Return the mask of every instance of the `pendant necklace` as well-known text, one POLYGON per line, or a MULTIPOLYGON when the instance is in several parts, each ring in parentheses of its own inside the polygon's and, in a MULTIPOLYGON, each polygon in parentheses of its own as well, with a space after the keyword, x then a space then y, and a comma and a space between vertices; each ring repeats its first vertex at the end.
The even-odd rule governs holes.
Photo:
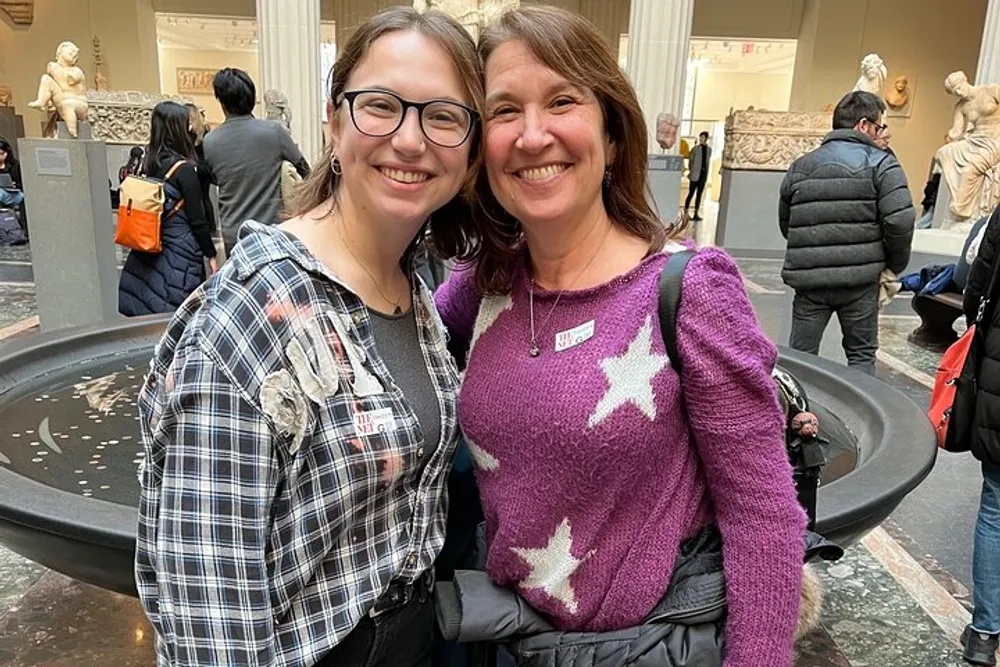
MULTIPOLYGON (((572 282, 562 289, 557 296, 547 315, 538 328, 538 333, 542 333, 565 292, 573 288, 594 261, 605 243, 612 226, 610 222, 601 241, 588 261, 572 282)), ((541 351, 537 341, 534 312, 534 297, 535 281, 532 277, 529 287, 529 304, 530 340, 529 355, 534 358, 539 356, 541 351)))
POLYGON ((378 292, 386 302, 395 306, 391 315, 398 316, 403 314, 399 301, 387 297, 372 274, 361 260, 356 255, 344 236, 339 226, 337 226, 338 235, 355 261, 367 275, 378 292))

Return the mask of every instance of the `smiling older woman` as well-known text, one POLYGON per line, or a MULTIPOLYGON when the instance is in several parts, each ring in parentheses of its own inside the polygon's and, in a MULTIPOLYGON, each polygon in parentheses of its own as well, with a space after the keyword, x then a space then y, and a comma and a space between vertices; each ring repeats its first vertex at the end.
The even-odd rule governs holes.
POLYGON ((783 439, 783 417, 770 376, 777 350, 760 329, 734 262, 719 249, 702 249, 688 262, 675 326, 680 360, 667 357, 658 314, 658 278, 683 229, 665 231, 645 196, 647 132, 636 96, 596 29, 579 16, 550 7, 531 6, 507 13, 479 43, 487 97, 484 136, 486 182, 480 192, 482 213, 468 228, 481 242, 469 265, 453 274, 435 296, 453 339, 470 343, 458 414, 474 460, 486 522, 487 572, 494 583, 513 590, 558 630, 583 632, 533 644, 523 637, 509 647, 519 665, 571 665, 575 652, 585 650, 603 666, 634 664, 637 654, 614 650, 608 633, 671 619, 673 627, 645 644, 646 659, 662 665, 725 664, 729 667, 783 667, 789 665, 798 609, 805 519, 796 499, 783 439), (721 573, 724 553, 725 593, 720 600, 704 598, 683 621, 667 613, 692 570, 721 573))

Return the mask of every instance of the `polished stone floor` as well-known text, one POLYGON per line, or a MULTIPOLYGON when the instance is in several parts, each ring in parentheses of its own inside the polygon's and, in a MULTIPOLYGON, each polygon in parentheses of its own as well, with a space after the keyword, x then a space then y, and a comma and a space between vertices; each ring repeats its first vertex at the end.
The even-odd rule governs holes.
MULTIPOLYGON (((908 497, 887 523, 850 549, 841 562, 816 566, 826 589, 821 629, 802 642, 797 667, 949 667, 961 665, 957 637, 969 617, 970 562, 972 534, 981 477, 974 461, 967 457, 943 454, 926 482, 908 497)), ((152 665, 151 632, 137 601, 70 580, 0 548, 0 667, 127 667, 152 665)), ((915 347, 905 337, 918 324, 905 297, 896 299, 882 312, 878 375, 904 392, 920 405, 925 405, 940 351, 915 347)), ((33 334, 20 324, 36 313, 29 248, 0 248, 0 337, 6 331, 17 337, 33 334)), ((744 258, 738 260, 760 319, 768 334, 781 344, 788 338, 791 298, 779 277, 780 261, 744 258)), ((820 352, 830 359, 843 360, 836 322, 832 323, 820 352)), ((911 268, 942 259, 931 256, 914 257, 911 268)))

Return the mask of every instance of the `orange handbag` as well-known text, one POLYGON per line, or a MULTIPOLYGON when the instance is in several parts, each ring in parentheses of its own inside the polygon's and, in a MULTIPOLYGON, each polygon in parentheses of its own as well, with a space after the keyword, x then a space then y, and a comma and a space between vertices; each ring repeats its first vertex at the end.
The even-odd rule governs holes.
POLYGON ((114 240, 116 244, 135 250, 150 253, 158 253, 162 251, 161 234, 161 221, 175 214, 185 204, 182 198, 164 217, 164 207, 166 198, 164 184, 185 161, 181 160, 173 165, 162 180, 129 175, 120 185, 120 201, 114 240))
POLYGON ((978 370, 974 354, 970 357, 976 337, 976 324, 971 324, 963 336, 946 350, 939 363, 930 400, 928 415, 933 426, 939 447, 948 451, 957 452, 968 451, 974 415, 976 387, 975 375, 978 370), (961 386, 963 395, 956 396, 961 386))

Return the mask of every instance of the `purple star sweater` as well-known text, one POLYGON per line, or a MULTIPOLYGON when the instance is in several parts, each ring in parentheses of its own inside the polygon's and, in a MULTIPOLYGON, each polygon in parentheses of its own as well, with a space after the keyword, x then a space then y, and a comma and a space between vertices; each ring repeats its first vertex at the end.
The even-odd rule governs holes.
POLYGON ((658 280, 667 254, 652 255, 627 274, 592 289, 566 292, 553 309, 557 293, 535 290, 534 309, 540 356, 530 357, 529 278, 525 264, 517 271, 511 295, 477 298, 470 269, 459 270, 439 289, 436 300, 445 325, 472 343, 460 396, 460 421, 477 465, 477 476, 487 523, 488 572, 496 584, 513 588, 561 629, 599 631, 638 625, 664 595, 681 543, 714 521, 723 535, 728 605, 726 667, 783 667, 790 664, 799 601, 805 516, 798 505, 783 441, 783 416, 770 375, 777 351, 760 329, 734 262, 719 249, 704 249, 688 263, 676 330, 683 376, 676 373, 666 353, 657 312, 658 280))

